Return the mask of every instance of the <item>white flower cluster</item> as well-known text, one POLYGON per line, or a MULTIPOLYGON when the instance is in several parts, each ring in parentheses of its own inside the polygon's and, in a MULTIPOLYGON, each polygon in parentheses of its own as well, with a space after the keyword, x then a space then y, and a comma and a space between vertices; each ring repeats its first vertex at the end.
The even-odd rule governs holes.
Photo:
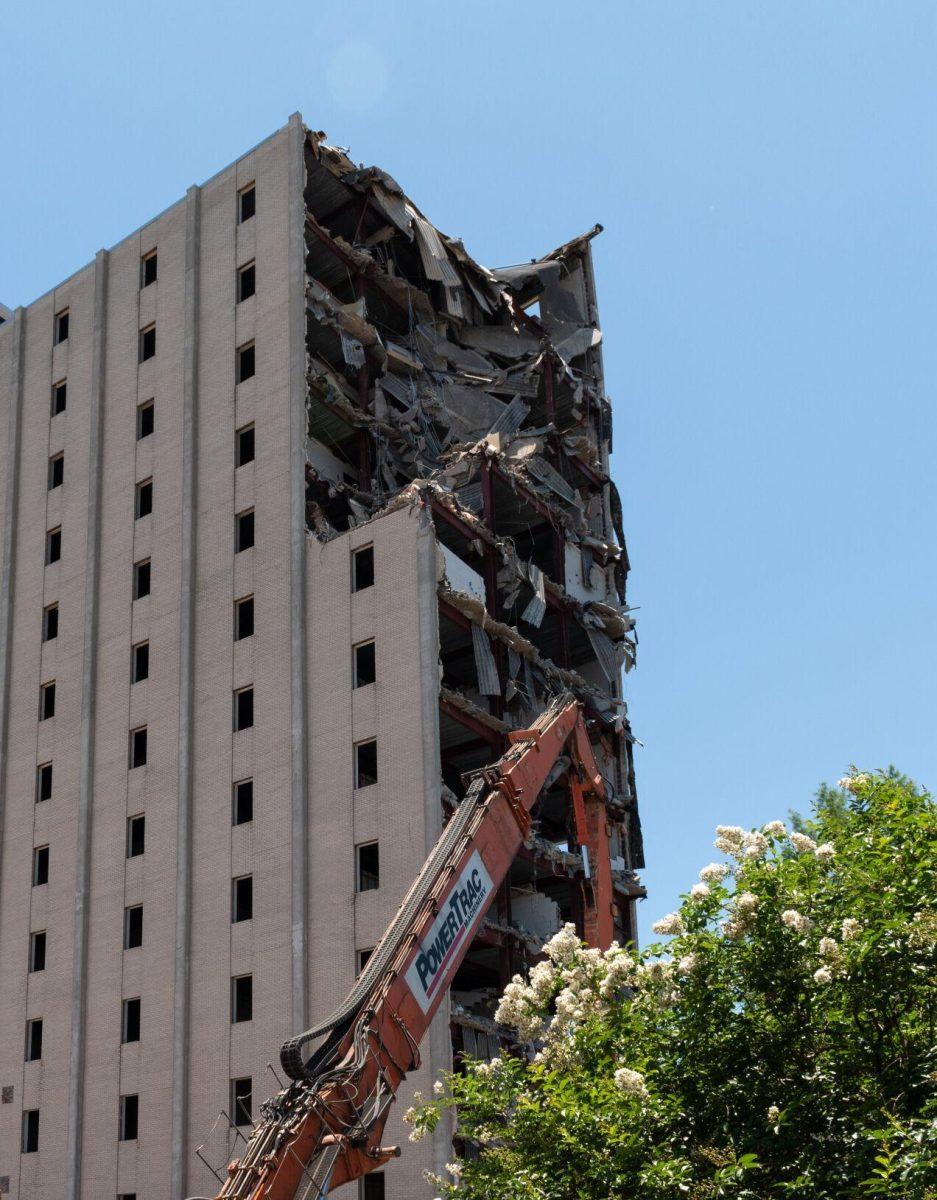
POLYGON ((842 789, 855 794, 864 786, 871 782, 871 776, 867 773, 857 773, 851 776, 845 776, 838 781, 838 786, 842 789))
POLYGON ((787 831, 785 823, 779 820, 775 820, 763 826, 763 832, 768 836, 779 839, 787 836, 787 831))
POLYGON ((710 888, 708 884, 704 882, 699 882, 691 886, 690 893, 690 898, 696 900, 706 898, 710 893, 710 888))
POLYGON ((764 857, 769 848, 769 842, 763 833, 756 831, 746 834, 743 843, 743 854, 745 858, 752 859, 758 859, 764 857))
POLYGON ((682 918, 678 912, 671 912, 653 924, 652 927, 653 932, 662 935, 677 935, 683 933, 685 929, 682 918))
POLYGON ((814 972, 813 977, 816 983, 824 985, 829 984, 833 978, 833 973, 829 967, 823 966, 814 972))
POLYGON ((714 843, 715 848, 723 853, 730 854, 737 857, 741 856, 745 838, 745 832, 740 826, 725 826, 721 825, 716 827, 717 836, 714 843))
POLYGON ((793 830, 790 834, 790 841, 795 850, 800 854, 816 851, 817 845, 815 841, 803 833, 793 830))
POLYGON ((861 924, 856 918, 845 918, 842 923, 841 932, 842 940, 847 941, 852 940, 857 937, 861 930, 861 924))
POLYGON ((788 909, 783 912, 781 916, 782 923, 796 932, 802 935, 808 934, 813 927, 813 921, 808 917, 793 909, 788 909))
POLYGON ((724 879, 730 872, 729 865, 722 863, 712 863, 701 869, 699 873, 699 879, 705 883, 717 883, 724 879))
POLYGON ((626 1067, 619 1067, 614 1074, 614 1080, 617 1087, 628 1094, 643 1097, 647 1095, 647 1090, 645 1078, 640 1072, 626 1067))
POLYGON ((682 975, 688 975, 696 968, 698 961, 698 957, 696 953, 691 953, 680 958, 677 965, 678 972, 682 975))

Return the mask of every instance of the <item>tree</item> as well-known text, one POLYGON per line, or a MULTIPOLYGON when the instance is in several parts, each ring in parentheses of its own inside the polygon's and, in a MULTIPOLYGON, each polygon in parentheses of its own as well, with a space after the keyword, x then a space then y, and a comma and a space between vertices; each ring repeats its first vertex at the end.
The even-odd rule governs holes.
POLYGON ((719 1197, 814 1200, 874 1197, 937 1200, 937 1050, 937 811, 931 797, 894 772, 852 775, 819 794, 812 818, 790 832, 780 821, 752 831, 719 826, 715 845, 728 859, 705 867, 677 910, 654 927, 671 939, 642 951, 614 946, 604 953, 583 947, 569 924, 550 941, 526 981, 517 975, 501 999, 497 1019, 514 1031, 518 1050, 489 1063, 466 1061, 407 1112, 415 1140, 434 1127, 445 1109, 455 1109, 460 1155, 437 1185, 441 1194, 466 1200, 669 1200, 719 1197))

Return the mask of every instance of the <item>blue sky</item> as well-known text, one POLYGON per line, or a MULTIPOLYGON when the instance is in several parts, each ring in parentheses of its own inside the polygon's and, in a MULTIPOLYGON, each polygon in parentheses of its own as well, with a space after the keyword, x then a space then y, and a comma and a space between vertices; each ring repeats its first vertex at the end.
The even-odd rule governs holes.
POLYGON ((867 768, 893 763, 927 784, 937 779, 935 676, 937 567, 935 448, 937 229, 937 6, 860 0, 527 2, 257 3, 36 3, 5 6, 0 46, 0 156, 6 182, 0 231, 0 301, 25 304, 281 125, 294 109, 361 160, 390 170, 434 221, 490 266, 525 260, 602 221, 596 254, 609 392, 616 406, 615 463, 632 560, 631 603, 640 607, 640 669, 628 680, 648 862, 643 926, 668 909, 711 855, 711 829, 718 821, 751 825, 808 805, 813 790, 854 761, 867 768))

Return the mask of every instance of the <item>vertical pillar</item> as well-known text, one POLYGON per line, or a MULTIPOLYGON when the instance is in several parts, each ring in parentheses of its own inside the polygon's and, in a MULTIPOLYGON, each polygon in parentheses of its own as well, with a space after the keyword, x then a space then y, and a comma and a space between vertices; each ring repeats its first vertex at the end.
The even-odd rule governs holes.
POLYGON ((78 792, 76 820, 77 834, 72 1002, 67 1101, 65 1200, 79 1200, 81 1187, 84 1078, 91 837, 93 798, 98 610, 98 587, 100 568, 100 508, 105 374, 108 253, 101 249, 95 259, 90 408, 89 415, 89 467, 86 548, 83 604, 82 699, 78 792))
POLYGON ((182 477, 181 532, 178 771, 176 892, 171 1085, 172 1107, 170 1157, 170 1194, 173 1200, 183 1200, 186 1191, 188 1148, 191 902, 192 888, 192 829, 194 677, 194 636, 196 581, 197 501, 198 357, 200 226, 200 189, 194 185, 187 191, 185 257, 183 358, 182 477))
POLYGON ((5 499, 2 544, 0 548, 0 690, 0 868, 2 864, 3 833, 6 796, 8 792, 6 777, 11 669, 13 604, 14 594, 18 493, 25 329, 25 309, 17 308, 9 334, 12 342, 7 445, 4 472, 5 499))
POLYGON ((290 118, 288 130, 289 176, 289 289, 291 550, 290 561, 291 703, 291 1008, 293 1032, 299 1032, 307 1027, 307 943, 308 827, 306 571, 305 474, 307 421, 306 400, 305 295, 305 158, 305 132, 298 112, 290 118))

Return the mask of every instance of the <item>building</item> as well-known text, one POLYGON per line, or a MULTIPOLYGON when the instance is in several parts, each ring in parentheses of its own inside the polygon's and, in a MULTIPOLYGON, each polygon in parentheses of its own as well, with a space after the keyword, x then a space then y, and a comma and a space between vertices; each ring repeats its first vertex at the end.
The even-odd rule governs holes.
MULTIPOLYGON (((539 260, 498 272, 479 267, 459 241, 440 234, 383 170, 359 168, 295 117, 280 131, 37 301, 0 323, 0 801, 0 1194, 24 1200, 173 1200, 213 1193, 245 1123, 278 1084, 271 1070, 281 1043, 341 1000, 462 793, 461 774, 499 756, 508 729, 525 725, 555 691, 570 687, 585 703, 606 782, 620 936, 631 937, 642 854, 621 670, 634 660, 620 504, 608 470, 612 417, 604 389, 589 232, 539 260)), ((434 1026, 415 1088, 451 1062, 453 1048, 492 1055, 502 1034, 491 1020, 491 998, 561 919, 581 920, 584 863, 572 837, 567 788, 560 780, 543 799, 537 825, 434 1026)), ((431 1195, 420 1174, 446 1162, 448 1133, 411 1147, 396 1116, 388 1136, 405 1143, 403 1157, 360 1189, 368 1198, 431 1195)))

